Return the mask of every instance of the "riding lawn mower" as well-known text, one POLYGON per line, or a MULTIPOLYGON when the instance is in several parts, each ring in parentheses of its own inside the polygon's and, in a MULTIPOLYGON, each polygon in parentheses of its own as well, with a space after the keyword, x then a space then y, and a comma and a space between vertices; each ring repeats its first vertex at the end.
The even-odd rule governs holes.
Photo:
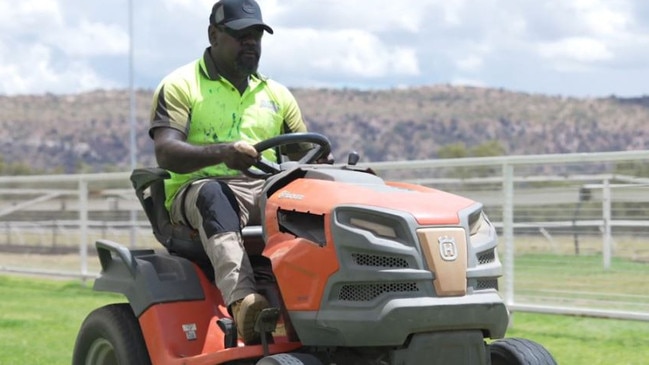
POLYGON ((346 164, 315 164, 318 159, 331 153, 328 138, 317 133, 294 133, 272 138, 254 146, 259 152, 292 144, 311 144, 311 150, 298 161, 272 162, 263 158, 244 174, 266 180, 260 202, 262 225, 243 227, 244 245, 254 269, 258 291, 268 299, 272 307, 261 311, 254 328, 261 334, 260 344, 246 345, 237 337, 236 327, 213 280, 213 271, 196 231, 186 226, 171 223, 164 205, 164 180, 169 174, 161 168, 138 168, 131 173, 131 182, 163 250, 130 249, 108 239, 95 242, 102 269, 93 290, 122 293, 129 302, 105 305, 91 312, 82 323, 74 348, 73 365, 181 365, 334 365, 551 365, 557 362, 541 344, 522 338, 505 338, 510 314, 497 289, 502 267, 498 257, 496 232, 479 202, 428 187, 401 182, 385 181, 369 169, 357 165, 358 155, 351 152, 346 164))

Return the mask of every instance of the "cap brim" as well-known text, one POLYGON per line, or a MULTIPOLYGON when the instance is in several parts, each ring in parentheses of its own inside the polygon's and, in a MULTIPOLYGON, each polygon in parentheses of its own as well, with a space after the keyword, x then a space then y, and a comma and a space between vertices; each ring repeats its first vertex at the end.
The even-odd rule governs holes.
POLYGON ((223 25, 228 26, 226 27, 236 30, 241 30, 253 26, 260 26, 269 33, 273 35, 273 29, 269 26, 262 22, 256 19, 250 18, 242 18, 244 19, 239 19, 228 22, 223 25))

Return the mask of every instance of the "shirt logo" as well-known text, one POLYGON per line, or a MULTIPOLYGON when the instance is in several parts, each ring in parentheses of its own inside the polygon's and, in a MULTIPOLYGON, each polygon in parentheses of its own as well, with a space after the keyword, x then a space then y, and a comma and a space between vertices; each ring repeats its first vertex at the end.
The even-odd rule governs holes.
POLYGON ((274 101, 270 100, 261 100, 259 106, 260 108, 272 110, 275 113, 277 113, 279 109, 278 106, 274 101))

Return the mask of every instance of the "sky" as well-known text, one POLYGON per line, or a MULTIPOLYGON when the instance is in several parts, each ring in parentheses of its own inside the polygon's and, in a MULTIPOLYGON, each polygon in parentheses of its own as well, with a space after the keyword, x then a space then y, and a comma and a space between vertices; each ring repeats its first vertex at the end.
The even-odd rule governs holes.
MULTIPOLYGON (((575 97, 637 97, 649 94, 649 0, 268 0, 258 0, 266 23, 273 27, 275 34, 264 36, 260 72, 292 88, 330 88, 385 89, 447 84, 497 88, 518 92, 575 97)), ((43 94, 73 94, 99 89, 155 88, 162 77, 174 69, 201 56, 207 44, 208 17, 214 0, 0 0, 0 95, 43 94), (131 6, 133 23, 128 22, 131 6)))

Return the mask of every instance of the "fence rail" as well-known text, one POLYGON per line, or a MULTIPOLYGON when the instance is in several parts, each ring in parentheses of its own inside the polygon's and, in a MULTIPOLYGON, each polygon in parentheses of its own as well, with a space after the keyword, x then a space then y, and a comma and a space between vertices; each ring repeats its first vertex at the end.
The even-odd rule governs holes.
MULTIPOLYGON (((512 310, 643 320, 649 320, 649 233, 649 150, 584 154, 516 156, 370 163, 362 164, 388 180, 405 181, 434 187, 482 202, 485 210, 498 230, 500 239, 499 256, 503 262, 504 274, 500 282, 501 293, 512 310)), ((91 278, 98 272, 97 260, 92 257, 95 239, 108 238, 132 247, 158 247, 128 181, 129 173, 0 177, 0 246, 50 246, 75 248, 55 256, 8 252, 0 253, 0 271, 91 278)))

